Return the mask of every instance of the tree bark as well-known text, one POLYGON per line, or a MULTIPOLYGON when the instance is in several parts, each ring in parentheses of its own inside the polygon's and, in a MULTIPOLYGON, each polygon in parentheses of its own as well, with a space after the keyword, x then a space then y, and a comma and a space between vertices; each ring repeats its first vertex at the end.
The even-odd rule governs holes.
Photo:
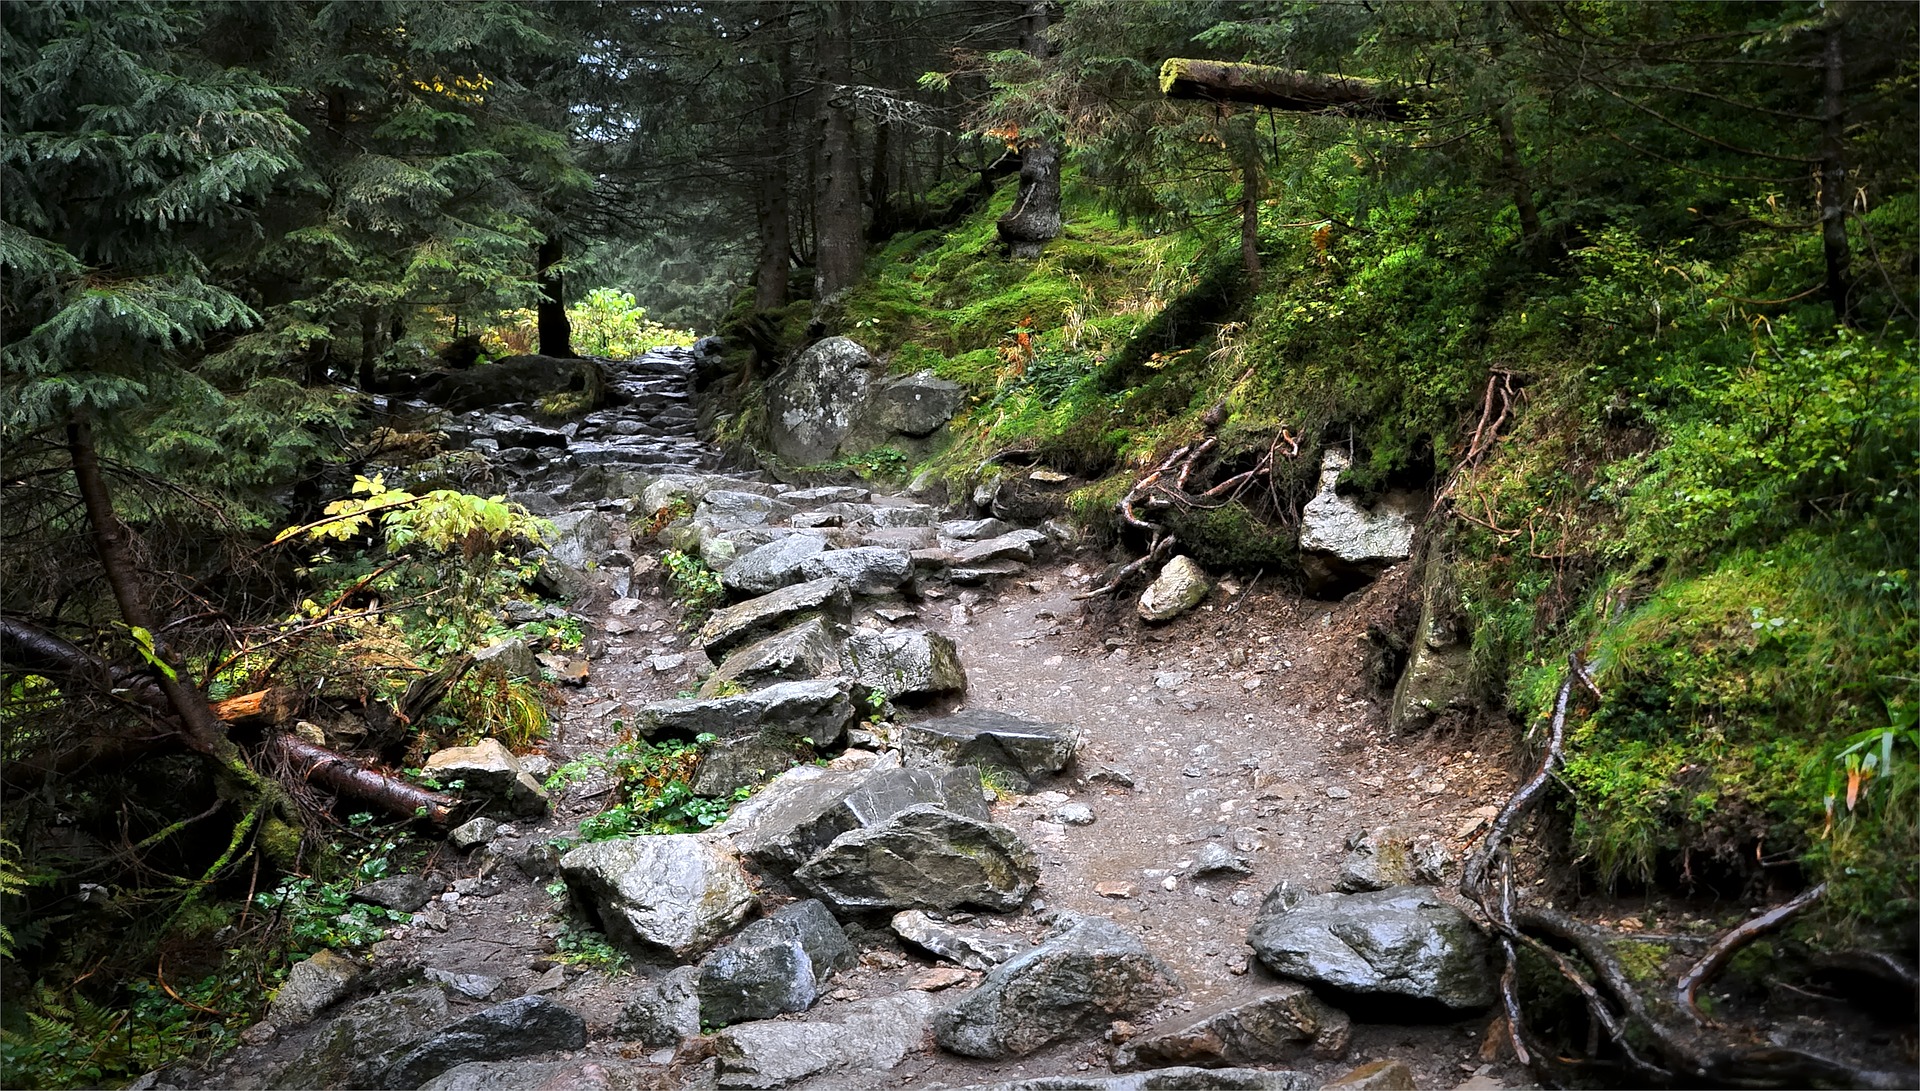
POLYGON ((1847 199, 1847 168, 1845 154, 1845 91, 1843 39, 1844 23, 1837 20, 1826 29, 1822 63, 1824 77, 1820 166, 1820 213, 1823 253, 1826 270, 1826 290, 1837 324, 1850 325, 1853 319, 1850 245, 1846 231, 1847 199))
POLYGON ((537 311, 537 331, 538 353, 543 356, 572 359, 576 355, 571 345, 571 327, 565 309, 563 276, 555 267, 564 259, 564 241, 557 232, 546 236, 539 247, 537 255, 538 278, 542 294, 537 311))
POLYGON ((1270 66, 1172 57, 1163 63, 1160 73, 1160 89, 1168 98, 1241 103, 1266 106, 1293 112, 1326 113, 1380 120, 1403 121, 1412 116, 1412 107, 1426 100, 1423 95, 1408 89, 1392 88, 1377 80, 1310 73, 1270 66))
POLYGON ((1257 148, 1257 142, 1249 141, 1249 148, 1241 157, 1242 194, 1241 199, 1241 252, 1244 272, 1251 290, 1258 292, 1263 268, 1258 249, 1259 237, 1259 205, 1263 190, 1263 174, 1261 158, 1257 148))
POLYGON ((155 682, 180 725, 182 740, 213 762, 216 788, 220 797, 261 816, 260 834, 264 845, 281 866, 291 866, 292 846, 298 842, 292 802, 276 782, 252 770, 201 692, 171 660, 159 636, 162 630, 145 601, 128 544, 129 534, 113 510, 88 421, 76 414, 68 424, 68 448, 76 481, 90 525, 94 549, 124 621, 130 630, 144 630, 152 646, 146 649, 158 672, 155 682))
MULTIPOLYGON (((1062 227, 1060 161, 1059 150, 1048 140, 1027 140, 1020 144, 1021 162, 1019 186, 1013 206, 996 224, 998 236, 1013 258, 1038 258, 1047 242, 1059 236, 1062 227)), ((1047 0, 1032 0, 1021 4, 1021 43, 1024 50, 1035 58, 1045 60, 1049 47, 1045 36, 1049 25, 1047 0)))
POLYGON ((817 302, 827 300, 855 283, 862 266, 864 236, 861 229, 860 172, 854 137, 854 104, 848 90, 852 82, 851 38, 852 4, 849 0, 828 0, 817 7, 822 19, 816 38, 815 80, 817 87, 815 122, 817 158, 814 200, 816 278, 814 296, 817 302))
POLYGON ((1500 144, 1502 172, 1507 180, 1521 225, 1523 243, 1533 243, 1541 235, 1541 225, 1538 210, 1533 198, 1529 176, 1520 159, 1518 143, 1510 111, 1503 105, 1495 114, 1500 144))
POLYGON ((754 277, 756 310, 770 310, 786 306, 790 297, 792 236, 788 160, 792 153, 792 43, 784 31, 791 13, 787 4, 775 4, 767 22, 782 29, 775 36, 775 82, 767 91, 772 104, 767 107, 762 136, 762 157, 756 164, 756 219, 758 247, 754 277))

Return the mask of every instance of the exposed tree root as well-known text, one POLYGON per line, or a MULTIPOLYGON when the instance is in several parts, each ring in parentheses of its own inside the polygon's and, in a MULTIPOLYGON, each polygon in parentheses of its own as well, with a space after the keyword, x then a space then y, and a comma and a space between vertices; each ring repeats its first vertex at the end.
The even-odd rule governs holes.
POLYGON ((1573 655, 1557 696, 1540 764, 1514 793, 1463 870, 1461 890, 1484 910, 1503 962, 1498 986, 1508 1039, 1517 1059, 1556 1086, 1583 1075, 1581 1071, 1606 1062, 1624 1067, 1633 1081, 1646 1086, 1720 1086, 1754 1088, 1833 1086, 1887 1088, 1910 1086, 1912 1074, 1858 1068, 1835 1059, 1792 1048, 1758 1046, 1707 1021, 1696 1008, 1695 995, 1741 947, 1786 923, 1825 894, 1824 883, 1733 929, 1716 941, 1665 996, 1651 994, 1626 968, 1612 945, 1635 939, 1548 908, 1515 908, 1512 889, 1511 841, 1514 825, 1541 801, 1560 761, 1574 687, 1599 693, 1579 656, 1573 655), (1519 992, 1519 950, 1532 950, 1581 997, 1594 1027, 1584 1057, 1571 1057, 1534 1039, 1527 1026, 1519 992), (1602 1035, 1613 1056, 1601 1057, 1602 1035))

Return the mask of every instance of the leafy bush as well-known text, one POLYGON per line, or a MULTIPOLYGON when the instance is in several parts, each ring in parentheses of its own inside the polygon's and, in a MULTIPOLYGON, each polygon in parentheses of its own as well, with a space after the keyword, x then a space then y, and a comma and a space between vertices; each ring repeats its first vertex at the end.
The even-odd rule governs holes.
POLYGON ((670 550, 662 555, 662 562, 668 573, 669 588, 683 609, 683 628, 694 628, 703 622, 707 614, 725 601, 725 590, 718 575, 700 558, 677 550, 670 550))
POLYGON ((581 354, 616 359, 634 358, 658 347, 690 345, 698 336, 691 330, 671 329, 649 319, 632 294, 608 288, 595 288, 577 305, 568 309, 574 346, 581 354))
POLYGON ((588 842, 642 834, 697 832, 722 822, 736 800, 715 800, 694 795, 690 784, 700 759, 700 744, 714 739, 705 735, 693 742, 667 741, 652 743, 635 740, 618 743, 603 755, 590 755, 560 768, 547 780, 547 788, 555 789, 601 769, 611 774, 618 784, 618 803, 581 822, 579 838, 588 842))

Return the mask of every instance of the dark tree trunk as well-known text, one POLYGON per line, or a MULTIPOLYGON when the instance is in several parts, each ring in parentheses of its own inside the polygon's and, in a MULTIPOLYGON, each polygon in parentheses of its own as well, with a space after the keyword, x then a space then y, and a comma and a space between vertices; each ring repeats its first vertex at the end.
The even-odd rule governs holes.
MULTIPOLYGON (((999 238, 1014 258, 1035 258, 1039 256, 1046 243, 1059 236, 1061 228, 1060 159, 1058 149, 1048 140, 1031 140, 1021 143, 1021 167, 1018 191, 1013 206, 996 224, 999 238)), ((1048 53, 1046 33, 1049 24, 1047 0, 1032 0, 1021 4, 1021 47, 1031 55, 1044 61, 1048 53)))
POLYGON ((891 236, 894 230, 895 217, 890 203, 891 185, 889 175, 891 133, 892 125, 883 118, 874 125, 874 139, 871 153, 867 203, 871 211, 868 234, 869 241, 878 242, 891 236))
POLYGON ((377 385, 377 362, 381 349, 380 335, 382 328, 381 314, 377 308, 369 306, 362 310, 360 328, 360 355, 356 378, 360 389, 369 393, 375 392, 377 385))
POLYGON ((1820 162, 1820 213, 1823 253, 1826 270, 1826 291, 1837 323, 1847 325, 1852 323, 1851 253, 1846 231, 1847 202, 1847 168, 1845 156, 1845 88, 1842 38, 1844 23, 1836 22, 1827 27, 1823 53, 1824 84, 1820 162))
POLYGON ((1262 269, 1259 251, 1259 206, 1263 193, 1263 174, 1261 158, 1255 141, 1249 141, 1249 146, 1241 161, 1242 190, 1241 205, 1241 252, 1244 271, 1250 291, 1259 291, 1262 269))
POLYGON ((1292 112, 1325 113, 1399 121, 1411 117, 1410 105, 1421 100, 1415 92, 1390 88, 1379 81, 1355 77, 1330 76, 1261 65, 1175 58, 1165 61, 1160 72, 1160 90, 1169 98, 1237 102, 1271 107, 1292 112))
POLYGON ((1520 159, 1518 144, 1510 111, 1503 106, 1496 113, 1496 123, 1500 144, 1502 172, 1508 183, 1513 201, 1520 220, 1523 243, 1532 244, 1539 238, 1541 231, 1539 214, 1533 198, 1529 175, 1520 159))
POLYGON ((818 93, 815 117, 817 159, 814 199, 815 251, 815 299, 823 301, 846 289, 857 279, 862 265, 864 236, 861 228, 860 173, 854 138, 854 103, 848 91, 852 82, 851 40, 852 4, 849 0, 829 0, 819 5, 821 23, 815 45, 818 93))
POLYGON ((790 13, 787 4, 771 5, 768 22, 783 29, 776 36, 775 83, 768 92, 772 105, 767 107, 762 137, 762 158, 757 163, 756 196, 757 254, 754 278, 755 306, 759 311, 784 307, 790 299, 792 235, 789 180, 789 165, 792 152, 792 45, 784 32, 790 13))
POLYGON ((563 237, 555 233, 547 235, 539 247, 537 255, 538 278, 542 295, 537 311, 537 329, 538 351, 541 356, 572 358, 576 355, 572 349, 570 322, 566 315, 562 274, 555 268, 564 258, 563 237))

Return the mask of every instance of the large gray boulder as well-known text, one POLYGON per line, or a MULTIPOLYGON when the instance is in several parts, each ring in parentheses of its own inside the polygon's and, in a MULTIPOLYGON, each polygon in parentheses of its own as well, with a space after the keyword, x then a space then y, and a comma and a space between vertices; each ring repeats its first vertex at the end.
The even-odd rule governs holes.
POLYGON ((476 666, 494 665, 509 678, 537 680, 541 677, 541 668, 534 652, 524 639, 512 637, 473 652, 476 666))
POLYGON ((973 566, 1008 560, 1029 563, 1035 561, 1036 551, 1050 544, 1051 540, 1043 533, 1028 529, 1016 529, 995 537, 966 544, 953 551, 954 564, 964 566, 973 566))
POLYGON ((449 1006, 445 992, 436 986, 422 986, 398 992, 376 995, 357 1001, 318 1029, 305 1043, 298 1054, 271 1080, 269 1087, 294 1091, 338 1085, 361 1087, 371 1086, 376 1075, 397 1060, 405 1050, 448 1020, 449 1006))
POLYGON ((1006 826, 957 814, 929 804, 902 809, 874 827, 843 833, 793 874, 796 882, 844 916, 912 908, 946 910, 967 906, 1005 912, 1019 908, 1038 880, 1038 864, 1031 850, 1006 826))
POLYGON ((843 673, 843 649, 838 624, 825 617, 812 617, 731 652, 701 687, 698 695, 705 700, 715 698, 738 687, 748 689, 774 682, 816 679, 843 673))
POLYGON ((823 615, 843 623, 851 617, 851 595, 844 582, 831 578, 822 578, 781 588, 768 594, 715 611, 702 627, 698 640, 703 650, 716 661, 735 648, 784 628, 805 617, 823 615))
POLYGON ((462 797, 479 799, 487 808, 502 807, 519 816, 538 816, 546 813, 550 805, 548 794, 538 781, 522 768, 517 758, 496 739, 487 738, 472 746, 447 748, 431 754, 423 768, 424 773, 444 784, 460 783, 462 797))
POLYGON ((1336 1059, 1345 1055, 1351 1041, 1351 1020, 1346 1014, 1318 999, 1308 987, 1292 982, 1280 984, 1255 997, 1224 1000, 1190 1012, 1185 1012, 1122 1045, 1115 1053, 1112 1066, 1118 1071, 1176 1066, 1218 1067, 1253 1066, 1288 1061, 1309 1050, 1322 1059, 1336 1059))
POLYGON ((870 546, 817 552, 800 563, 800 575, 807 580, 836 579, 847 585, 854 593, 864 595, 884 595, 897 590, 912 574, 912 559, 906 551, 870 546))
POLYGON ((525 996, 494 1006, 457 1021, 406 1052, 378 1077, 375 1086, 397 1089, 414 1089, 453 1067, 472 1061, 494 1061, 554 1051, 580 1049, 586 1045, 586 1026, 578 1014, 541 996, 525 996))
POLYGON ((798 354, 768 385, 769 416, 768 437, 776 455, 790 463, 803 466, 831 459, 854 426, 872 381, 876 362, 866 349, 847 337, 829 337, 813 344, 798 354))
POLYGON ((1387 567, 1408 557, 1423 503, 1416 494, 1390 493, 1370 510, 1335 492, 1338 478, 1351 464, 1345 452, 1330 448, 1323 453, 1319 492, 1302 508, 1299 544, 1310 591, 1339 593, 1372 579, 1387 567))
POLYGON ((985 971, 1030 949, 1034 945, 1015 934, 994 930, 968 927, 935 920, 922 910, 903 910, 892 917, 889 925, 896 935, 912 946, 970 969, 985 971))
POLYGON ((737 557, 722 575, 722 583, 731 592, 750 595, 762 595, 808 578, 800 573, 804 563, 827 548, 825 536, 814 533, 795 533, 775 540, 737 557))
POLYGON ((1034 778, 1062 771, 1073 759, 1077 741, 1070 725, 1038 721, 986 709, 967 709, 950 715, 904 724, 899 729, 899 742, 908 765, 971 765, 999 769, 1017 778, 1023 791, 1034 778))
POLYGON ((966 391, 960 384, 938 378, 929 369, 887 380, 870 393, 867 408, 867 417, 877 429, 915 438, 928 436, 948 422, 965 403, 966 391))
POLYGON ((865 686, 885 693, 889 699, 907 702, 965 691, 966 676, 953 641, 942 634, 917 631, 858 633, 848 639, 842 652, 846 673, 865 686))
POLYGON ((748 925, 727 944, 711 953, 701 966, 697 987, 701 1025, 715 1028, 809 1009, 819 999, 831 974, 851 968, 857 955, 840 925, 822 902, 809 899, 791 904, 768 917, 748 925))
POLYGON ((697 988, 701 968, 694 965, 683 965, 641 984, 629 998, 614 1026, 616 1035, 653 1048, 672 1046, 701 1033, 700 1003, 697 988))
POLYGON ((821 747, 835 743, 858 717, 849 680, 835 679, 782 682, 746 694, 710 699, 673 699, 645 705, 635 716, 636 728, 647 738, 669 735, 691 738, 708 733, 724 738, 748 737, 772 729, 821 747))
MULTIPOLYGON (((802 1022, 786 1020, 751 1022, 728 1027, 714 1036, 714 1049, 719 1061, 719 1087, 729 1089, 762 1089, 783 1087, 811 1077, 852 1079, 894 1069, 911 1054, 922 1050, 930 1017, 943 1001, 925 992, 909 991, 838 1007, 802 1022)), ((812 1086, 832 1086, 818 1082, 812 1086)))
POLYGON ((739 926, 758 900, 737 854, 725 839, 710 835, 664 835, 626 838, 589 843, 569 851, 560 861, 561 873, 576 898, 592 907, 609 938, 645 950, 664 950, 681 959, 697 955, 739 926))
POLYGON ((882 765, 848 769, 802 766, 783 773, 740 807, 711 834, 728 837, 740 854, 760 868, 782 875, 790 873, 846 832, 876 825, 910 807, 928 803, 984 822, 989 817, 974 770, 966 769, 908 769, 882 765))
POLYGON ((1248 941, 1263 964, 1280 976, 1331 987, 1357 997, 1386 997, 1431 1002, 1455 1012, 1485 1008, 1495 997, 1488 965, 1488 941, 1465 914, 1440 900, 1430 888, 1404 887, 1370 893, 1305 896, 1281 887, 1267 897, 1252 927, 1248 941))
POLYGON ((1069 1037, 1101 1032, 1112 1019, 1138 1015, 1179 990, 1171 972, 1148 952, 1135 935, 1103 917, 1064 918, 1037 948, 996 967, 976 990, 933 1018, 935 1040, 941 1048, 964 1056, 992 1059, 1022 1056, 1069 1037))

